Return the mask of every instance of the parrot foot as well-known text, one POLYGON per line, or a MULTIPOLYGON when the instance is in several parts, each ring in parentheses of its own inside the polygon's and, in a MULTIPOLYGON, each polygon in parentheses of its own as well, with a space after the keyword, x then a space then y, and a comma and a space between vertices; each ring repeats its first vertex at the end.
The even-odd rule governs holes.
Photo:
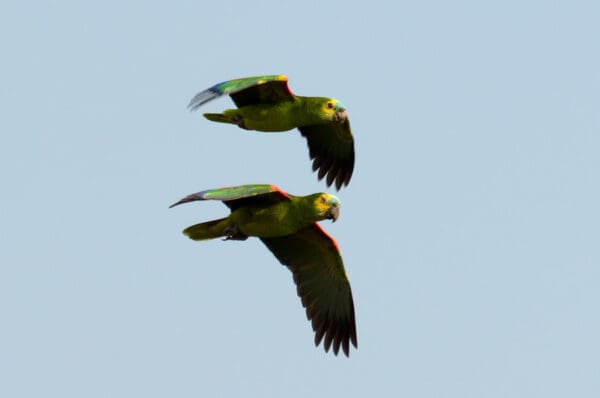
POLYGON ((245 126, 244 122, 243 117, 238 115, 234 115, 232 119, 235 124, 239 127, 243 129, 247 129, 245 126))
POLYGON ((223 239, 224 241, 231 240, 236 240, 243 241, 247 239, 248 239, 248 235, 243 234, 236 226, 227 226, 229 227, 225 228, 223 232, 226 237, 223 239))

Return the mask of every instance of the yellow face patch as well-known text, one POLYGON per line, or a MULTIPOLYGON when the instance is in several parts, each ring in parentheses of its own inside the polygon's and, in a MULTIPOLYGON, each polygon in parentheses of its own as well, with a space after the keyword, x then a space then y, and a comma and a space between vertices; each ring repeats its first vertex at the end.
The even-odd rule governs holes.
POLYGON ((339 205, 339 200, 335 195, 329 194, 322 194, 315 200, 314 205, 318 212, 323 212, 329 210, 329 208, 333 205, 331 204, 338 203, 339 205))
POLYGON ((338 107, 338 101, 334 99, 329 99, 323 103, 322 108, 322 112, 325 114, 329 115, 333 115, 336 111, 338 107))
POLYGON ((329 209, 328 196, 330 195, 326 194, 321 194, 315 201, 315 207, 318 211, 319 212, 323 212, 329 209))

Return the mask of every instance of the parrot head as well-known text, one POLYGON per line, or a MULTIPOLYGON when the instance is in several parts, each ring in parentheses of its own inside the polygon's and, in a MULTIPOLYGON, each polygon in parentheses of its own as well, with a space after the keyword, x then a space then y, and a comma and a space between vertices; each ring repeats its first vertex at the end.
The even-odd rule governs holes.
POLYGON ((339 101, 335 99, 331 98, 325 98, 322 108, 323 112, 326 116, 329 121, 333 121, 337 123, 343 124, 347 120, 348 116, 345 108, 343 104, 339 101))
POLYGON ((320 220, 327 219, 331 219, 334 223, 339 216, 339 213, 341 204, 340 200, 336 196, 331 194, 322 193, 318 194, 314 202, 314 206, 317 212, 317 214, 320 220))

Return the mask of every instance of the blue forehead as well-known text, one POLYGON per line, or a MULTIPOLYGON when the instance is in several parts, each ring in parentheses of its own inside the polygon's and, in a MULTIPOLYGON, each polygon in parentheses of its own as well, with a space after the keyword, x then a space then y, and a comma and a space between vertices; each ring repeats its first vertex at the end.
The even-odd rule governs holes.
POLYGON ((340 202, 339 198, 334 195, 330 195, 328 202, 329 206, 330 205, 336 204, 341 205, 341 200, 340 202))

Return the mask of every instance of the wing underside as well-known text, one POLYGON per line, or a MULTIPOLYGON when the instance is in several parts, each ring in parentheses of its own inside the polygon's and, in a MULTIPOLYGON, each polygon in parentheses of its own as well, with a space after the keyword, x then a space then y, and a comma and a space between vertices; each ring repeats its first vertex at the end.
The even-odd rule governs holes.
POLYGON ((326 178, 326 182, 329 187, 333 182, 338 190, 344 185, 348 185, 353 172, 355 159, 354 142, 348 120, 341 124, 334 122, 325 124, 300 127, 299 129, 301 133, 307 140, 310 158, 313 159, 313 171, 318 171, 318 179, 326 178))
POLYGON ((357 347, 357 342, 353 299, 350 286, 336 242, 316 223, 288 236, 273 238, 260 238, 263 242, 282 264, 286 265, 291 271, 300 297, 315 334, 315 345, 319 345, 323 340, 325 352, 332 347, 336 356, 341 346, 344 353, 348 356, 350 343, 357 347))

